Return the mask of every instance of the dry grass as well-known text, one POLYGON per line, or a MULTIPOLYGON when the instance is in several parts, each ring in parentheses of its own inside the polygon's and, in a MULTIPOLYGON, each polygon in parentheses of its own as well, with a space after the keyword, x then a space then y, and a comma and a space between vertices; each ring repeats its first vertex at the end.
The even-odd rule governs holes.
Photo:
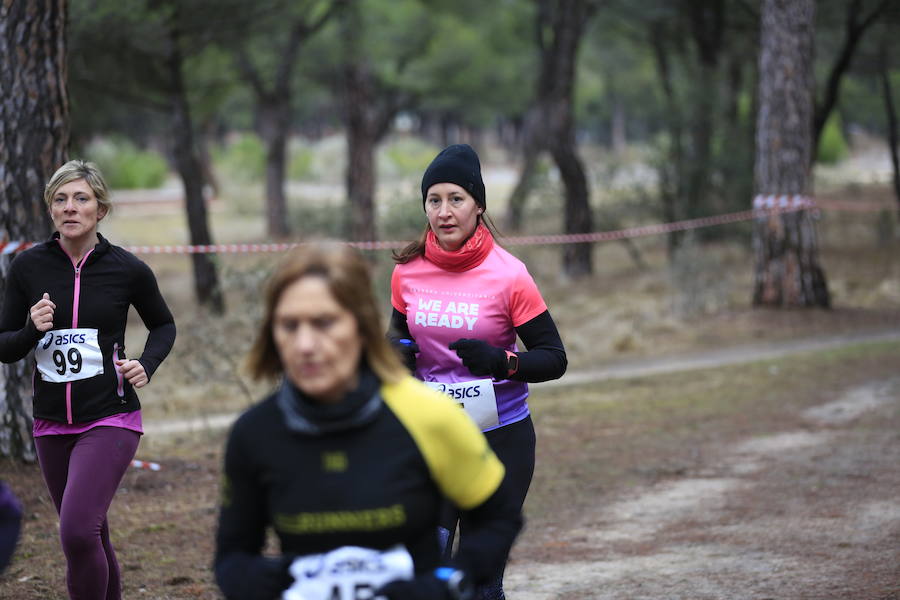
MULTIPOLYGON (((716 447, 727 440, 797 428, 796 416, 805 408, 837 397, 843 390, 868 381, 896 377, 900 343, 862 345, 786 359, 749 365, 557 389, 536 390, 531 399, 539 441, 538 465, 526 508, 528 527, 515 549, 511 570, 517 563, 552 556, 558 561, 578 541, 559 537, 594 507, 603 506, 630 488, 701 471, 716 447)), ((110 514, 114 541, 122 567, 126 598, 171 599, 218 599, 209 566, 212 555, 217 486, 223 431, 144 440, 138 456, 163 463, 162 472, 132 470, 127 474, 110 514)), ((9 570, 0 577, 0 597, 21 600, 51 600, 64 597, 64 562, 58 546, 56 516, 44 490, 37 466, 0 462, 5 476, 24 502, 27 515, 18 554, 9 570)))
MULTIPOLYGON (((736 241, 719 241, 693 247, 672 263, 667 259, 663 236, 642 237, 632 241, 647 267, 638 267, 623 244, 615 242, 594 245, 595 275, 574 283, 561 276, 559 246, 508 246, 511 251, 525 260, 539 285, 566 344, 572 369, 588 368, 596 363, 649 355, 672 354, 689 349, 839 332, 877 330, 886 324, 900 326, 896 315, 900 305, 900 238, 880 239, 883 223, 896 213, 825 212, 819 223, 821 257, 833 299, 834 310, 760 310, 751 308, 752 260, 747 224, 725 225, 715 230, 725 238, 737 236, 736 241)), ((246 405, 267 386, 251 384, 236 368, 250 343, 258 317, 261 283, 278 258, 273 254, 245 255, 223 254, 217 258, 229 309, 224 319, 214 319, 195 306, 187 256, 147 255, 143 257, 154 269, 176 317, 180 333, 173 356, 163 364, 154 382, 141 396, 151 419, 233 411, 246 405)), ((214 230, 232 233, 217 240, 223 242, 256 240, 257 222, 222 201, 211 214, 214 230)), ((138 231, 158 231, 143 213, 130 217, 125 206, 110 225, 113 240, 128 239, 138 231)), ((886 186, 862 190, 851 188, 820 195, 826 198, 874 201, 893 211, 894 202, 886 186)), ((388 284, 391 265, 387 251, 374 253, 374 280, 385 318, 390 313, 388 284)), ((172 215, 163 217, 159 243, 184 241, 172 215)), ((128 346, 132 352, 143 344, 144 332, 136 320, 129 330, 128 346)), ((538 215, 547 207, 535 206, 538 215)))

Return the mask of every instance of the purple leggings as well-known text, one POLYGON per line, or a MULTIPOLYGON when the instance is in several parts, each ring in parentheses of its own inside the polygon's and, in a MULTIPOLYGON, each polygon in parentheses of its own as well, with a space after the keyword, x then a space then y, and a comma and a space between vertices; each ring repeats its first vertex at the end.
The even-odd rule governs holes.
POLYGON ((136 451, 140 438, 137 432, 116 427, 100 426, 79 434, 48 435, 34 438, 37 454, 45 482, 59 514, 61 544, 67 560, 67 580, 69 595, 72 600, 121 600, 121 586, 119 568, 109 535, 107 512, 120 482, 136 451))

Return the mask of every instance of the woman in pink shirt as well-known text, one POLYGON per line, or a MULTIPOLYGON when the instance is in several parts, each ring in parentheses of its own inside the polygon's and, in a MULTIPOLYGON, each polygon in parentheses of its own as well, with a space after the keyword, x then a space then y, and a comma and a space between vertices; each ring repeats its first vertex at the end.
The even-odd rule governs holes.
MULTIPOLYGON (((486 199, 479 158, 470 146, 456 143, 440 152, 424 173, 421 187, 427 224, 421 237, 394 255, 395 264, 391 284, 392 311, 390 338, 416 377, 456 399, 483 430, 491 446, 507 468, 506 482, 517 493, 520 509, 532 479, 535 457, 535 435, 527 401, 528 383, 560 378, 568 365, 563 344, 550 313, 525 265, 495 242, 494 228, 486 214, 486 199), (525 352, 516 346, 517 336, 524 342, 525 352)), ((477 598, 485 600, 503 599, 502 569, 490 585, 479 588, 477 598)), ((445 551, 449 553, 458 516, 448 509, 441 536, 445 551)), ((466 536, 466 519, 459 522, 461 538, 466 536)))

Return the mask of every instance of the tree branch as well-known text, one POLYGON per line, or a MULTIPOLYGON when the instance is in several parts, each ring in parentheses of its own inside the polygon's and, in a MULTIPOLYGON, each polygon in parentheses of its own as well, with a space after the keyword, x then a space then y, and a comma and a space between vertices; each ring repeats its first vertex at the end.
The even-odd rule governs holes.
POLYGON ((848 7, 848 13, 846 22, 844 43, 839 54, 830 71, 825 90, 825 96, 821 104, 816 105, 814 115, 813 145, 812 160, 815 160, 816 151, 823 129, 839 98, 841 80, 850 65, 857 46, 866 30, 875 22, 882 11, 887 7, 890 0, 883 0, 866 16, 858 21, 858 17, 861 9, 861 0, 854 0, 848 7))

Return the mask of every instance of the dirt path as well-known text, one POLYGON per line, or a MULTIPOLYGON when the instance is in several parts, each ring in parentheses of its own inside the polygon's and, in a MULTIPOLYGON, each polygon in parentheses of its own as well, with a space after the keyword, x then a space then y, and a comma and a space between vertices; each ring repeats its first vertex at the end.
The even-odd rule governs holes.
MULTIPOLYGON (((526 530, 514 550, 507 576, 507 593, 513 600, 646 599, 864 599, 879 600, 900 599, 900 375, 843 391, 837 399, 790 416, 800 427, 768 436, 737 439, 704 450, 703 459, 685 473, 623 491, 559 529, 536 527, 526 530)), ((620 362, 591 371, 568 373, 563 380, 534 387, 553 387, 732 365, 857 344, 900 339, 900 329, 883 332, 803 339, 620 362)), ((229 426, 234 415, 217 415, 199 420, 147 424, 148 433, 159 434, 229 426)))
MULTIPOLYGON (((559 493, 531 494, 549 500, 529 524, 513 550, 506 583, 510 600, 664 599, 703 600, 900 600, 900 359, 883 348, 872 355, 840 352, 841 370, 857 377, 821 377, 834 387, 796 402, 767 402, 758 410, 691 413, 704 417, 684 432, 681 403, 662 413, 634 413, 607 430, 571 420, 580 412, 563 410, 571 390, 547 388, 539 414, 545 454, 543 481, 559 493), (670 429, 654 424, 669 417, 678 422, 670 429), (602 468, 579 468, 594 459, 602 468), (598 473, 599 483, 581 473, 598 473), (598 446, 586 448, 583 442, 594 440, 598 446)), ((220 598, 210 572, 221 460, 221 430, 209 435, 173 436, 161 454, 145 457, 165 464, 160 472, 132 469, 126 475, 111 513, 125 576, 125 598, 214 600, 220 598)), ((43 600, 61 598, 65 589, 63 556, 59 549, 57 520, 36 465, 8 464, 1 470, 28 510, 18 558, 0 578, 0 599, 43 600)), ((593 397, 591 382, 735 364, 867 341, 898 339, 900 331, 862 337, 819 338, 680 355, 677 360, 650 359, 618 364, 589 374, 567 373, 585 384, 572 390, 593 397)), ((626 391, 614 398, 634 398, 639 405, 654 379, 615 382, 595 386, 626 391)), ((172 422, 172 432, 224 427, 234 417, 225 415, 194 422, 172 422)), ((679 386, 692 376, 659 377, 665 386, 679 386)), ((804 383, 814 376, 785 360, 785 372, 802 374, 804 383)), ((160 423, 144 423, 151 436, 165 432, 160 423)), ((836 365, 838 359, 803 361, 803 365, 836 365)), ((734 369, 710 373, 710 379, 734 377, 734 369)), ((744 370, 770 371, 770 367, 748 364, 744 370)))
POLYGON ((890 329, 885 331, 809 337, 809 338, 744 345, 683 353, 668 357, 655 357, 614 361, 588 371, 568 372, 562 379, 530 385, 535 388, 582 384, 606 380, 649 376, 690 370, 721 367, 744 363, 778 358, 798 353, 827 350, 859 343, 884 342, 900 339, 900 329, 890 329))
MULTIPOLYGON (((900 340, 900 330, 893 329, 887 331, 812 337, 804 339, 738 346, 686 353, 671 357, 656 357, 624 360, 606 364, 595 369, 567 373, 562 379, 531 385, 536 389, 582 384, 606 380, 648 376, 674 372, 725 366, 781 357, 796 353, 825 350, 858 343, 900 340)), ((176 419, 144 422, 145 433, 153 435, 177 434, 229 427, 237 415, 233 413, 223 413, 188 419, 176 419)))
POLYGON ((507 576, 508 597, 518 600, 579 599, 860 599, 883 600, 900 598, 900 376, 848 390, 837 400, 803 411, 801 429, 731 442, 714 449, 692 472, 624 493, 612 503, 583 514, 567 531, 525 533, 514 552, 507 576), (556 552, 528 553, 529 546, 556 547, 556 552), (528 560, 528 554, 542 554, 539 560, 528 560))

